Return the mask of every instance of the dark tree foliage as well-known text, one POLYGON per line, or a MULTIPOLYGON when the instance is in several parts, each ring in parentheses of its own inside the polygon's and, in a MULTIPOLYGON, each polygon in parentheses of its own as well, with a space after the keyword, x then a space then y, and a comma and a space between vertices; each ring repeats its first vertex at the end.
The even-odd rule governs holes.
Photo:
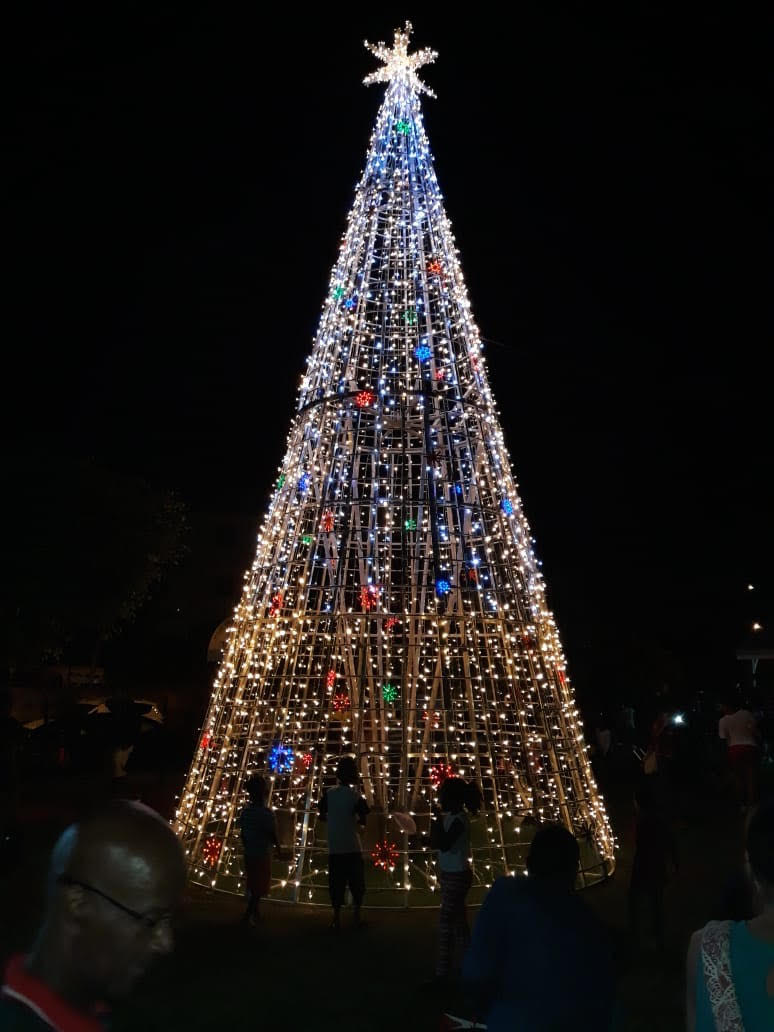
POLYGON ((173 492, 157 489, 138 477, 110 471, 90 462, 34 451, 16 457, 6 472, 9 495, 5 535, 0 546, 2 557, 3 630, 8 663, 15 668, 61 657, 74 642, 90 647, 93 658, 97 655, 101 643, 119 634, 123 626, 133 619, 169 566, 182 559, 188 528, 185 509, 173 492))

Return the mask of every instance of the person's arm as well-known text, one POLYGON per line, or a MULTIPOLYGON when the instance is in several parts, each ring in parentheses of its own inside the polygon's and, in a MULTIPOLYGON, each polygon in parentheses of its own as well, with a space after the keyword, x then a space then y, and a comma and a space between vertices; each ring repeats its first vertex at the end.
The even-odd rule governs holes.
POLYGON ((720 739, 725 740, 728 738, 728 734, 725 717, 721 717, 718 724, 718 735, 720 739))
POLYGON ((366 819, 370 809, 364 798, 360 796, 355 806, 354 812, 359 824, 364 828, 366 825, 366 819))
POLYGON ((686 1032, 695 1032, 696 1024, 696 974, 701 943, 701 931, 697 931, 692 935, 687 953, 686 966, 686 1032))

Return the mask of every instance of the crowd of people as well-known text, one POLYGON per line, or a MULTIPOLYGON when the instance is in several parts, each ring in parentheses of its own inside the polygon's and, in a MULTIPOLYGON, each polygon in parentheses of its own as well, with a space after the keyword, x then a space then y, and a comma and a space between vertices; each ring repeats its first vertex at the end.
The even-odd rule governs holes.
MULTIPOLYGON (((0 1029, 99 1032, 112 1007, 130 992, 153 959, 173 949, 172 918, 184 888, 185 868, 181 847, 166 822, 140 802, 117 801, 63 832, 49 862, 46 916, 27 954, 10 959, 0 997, 0 1029)), ((610 937, 575 891, 579 862, 578 842, 562 825, 540 826, 529 848, 526 877, 500 877, 491 888, 468 936, 464 900, 470 882, 465 809, 477 799, 461 779, 449 779, 443 792, 434 841, 441 860, 442 895, 437 974, 445 979, 451 974, 455 941, 463 948, 458 958, 477 1013, 489 1030, 601 1029, 614 1027, 615 965, 610 937)), ((754 911, 748 920, 711 922, 694 934, 687 953, 686 1012, 688 1032, 756 1032, 774 1028, 774 800, 755 806, 746 824, 746 854, 754 911)), ((263 802, 265 786, 256 781, 241 823, 246 844, 262 846, 248 888, 248 919, 257 918, 257 898, 266 888, 265 852, 276 845, 276 830, 263 802)), ((329 792, 327 819, 332 822, 332 850, 348 848, 363 817, 363 802, 351 780, 352 762, 341 761, 338 786, 329 792)), ((339 927, 344 883, 351 888, 357 920, 363 897, 363 874, 350 862, 356 851, 330 853, 347 861, 331 865, 330 885, 335 927, 339 927)), ((633 889, 658 882, 662 858, 649 851, 633 877, 633 889)), ((639 793, 642 828, 655 824, 649 788, 639 793)))
MULTIPOLYGON (((562 825, 539 824, 530 845, 524 875, 495 880, 469 931, 466 898, 472 883, 470 822, 483 805, 477 786, 452 776, 442 783, 432 814, 430 845, 437 852, 440 898, 435 974, 427 986, 440 992, 454 983, 466 986, 473 1016, 490 1030, 599 1029, 616 1027, 616 960, 613 939, 576 891, 580 857, 578 842, 562 825)), ((28 952, 9 961, 0 998, 0 1029, 77 1029, 92 1032, 104 1028, 109 1009, 131 990, 153 958, 172 950, 172 915, 182 893, 185 870, 180 845, 163 818, 138 802, 117 800, 63 832, 51 856, 45 918, 28 952)), ((725 704, 717 729, 745 818, 746 870, 727 920, 709 922, 691 937, 686 966, 686 1027, 697 1032, 774 1029, 774 800, 758 801, 761 736, 756 716, 737 702, 725 704)), ((664 769, 642 762, 634 787, 636 831, 628 898, 632 940, 650 934, 658 951, 665 948, 664 892, 681 863, 665 794, 664 769)), ((319 816, 327 825, 329 887, 334 935, 340 933, 347 891, 353 905, 353 924, 359 928, 366 890, 361 835, 368 813, 354 757, 340 757, 335 782, 320 799, 319 816)), ((255 775, 246 782, 247 801, 239 817, 246 873, 245 925, 259 924, 261 899, 269 894, 272 855, 282 852, 264 778, 255 775)), ((652 726, 652 751, 658 751, 658 725, 652 726)))

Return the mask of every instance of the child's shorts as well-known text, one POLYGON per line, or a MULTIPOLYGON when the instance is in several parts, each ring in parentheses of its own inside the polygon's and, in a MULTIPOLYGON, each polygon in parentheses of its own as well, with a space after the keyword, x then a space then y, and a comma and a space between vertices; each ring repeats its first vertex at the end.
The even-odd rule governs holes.
POLYGON ((259 856, 245 858, 245 871, 248 891, 255 896, 264 896, 268 894, 271 880, 271 853, 259 856))

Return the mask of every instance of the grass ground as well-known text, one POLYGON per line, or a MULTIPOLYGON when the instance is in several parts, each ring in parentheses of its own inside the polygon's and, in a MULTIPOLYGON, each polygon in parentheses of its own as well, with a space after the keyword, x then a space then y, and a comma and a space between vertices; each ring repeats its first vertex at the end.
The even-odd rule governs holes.
MULTIPOLYGON (((437 914, 433 911, 368 911, 368 926, 360 932, 347 927, 336 937, 329 929, 328 909, 265 904, 262 925, 252 933, 239 928, 240 900, 192 890, 183 907, 175 952, 150 973, 114 1023, 118 1030, 229 1029, 339 1030, 343 1027, 370 1032, 438 1029, 441 1012, 464 1013, 470 1009, 461 991, 442 999, 423 990, 421 983, 432 975, 437 914)), ((620 848, 615 878, 585 892, 584 898, 616 936, 621 964, 617 1028, 633 1032, 683 1028, 683 961, 689 933, 716 915, 723 882, 741 861, 742 824, 722 786, 705 783, 675 803, 675 825, 681 852, 681 872, 667 890, 668 948, 664 957, 647 947, 633 948, 626 934, 626 899, 632 855, 632 821, 627 787, 611 787, 609 805, 620 848)), ((44 875, 49 849, 61 829, 88 803, 109 793, 109 787, 91 778, 70 778, 31 785, 26 791, 22 860, 13 873, 0 879, 0 904, 4 918, 0 931, 0 955, 26 948, 42 912, 44 875)), ((178 782, 170 777, 165 782, 137 780, 138 794, 162 811, 169 806, 178 782)))

